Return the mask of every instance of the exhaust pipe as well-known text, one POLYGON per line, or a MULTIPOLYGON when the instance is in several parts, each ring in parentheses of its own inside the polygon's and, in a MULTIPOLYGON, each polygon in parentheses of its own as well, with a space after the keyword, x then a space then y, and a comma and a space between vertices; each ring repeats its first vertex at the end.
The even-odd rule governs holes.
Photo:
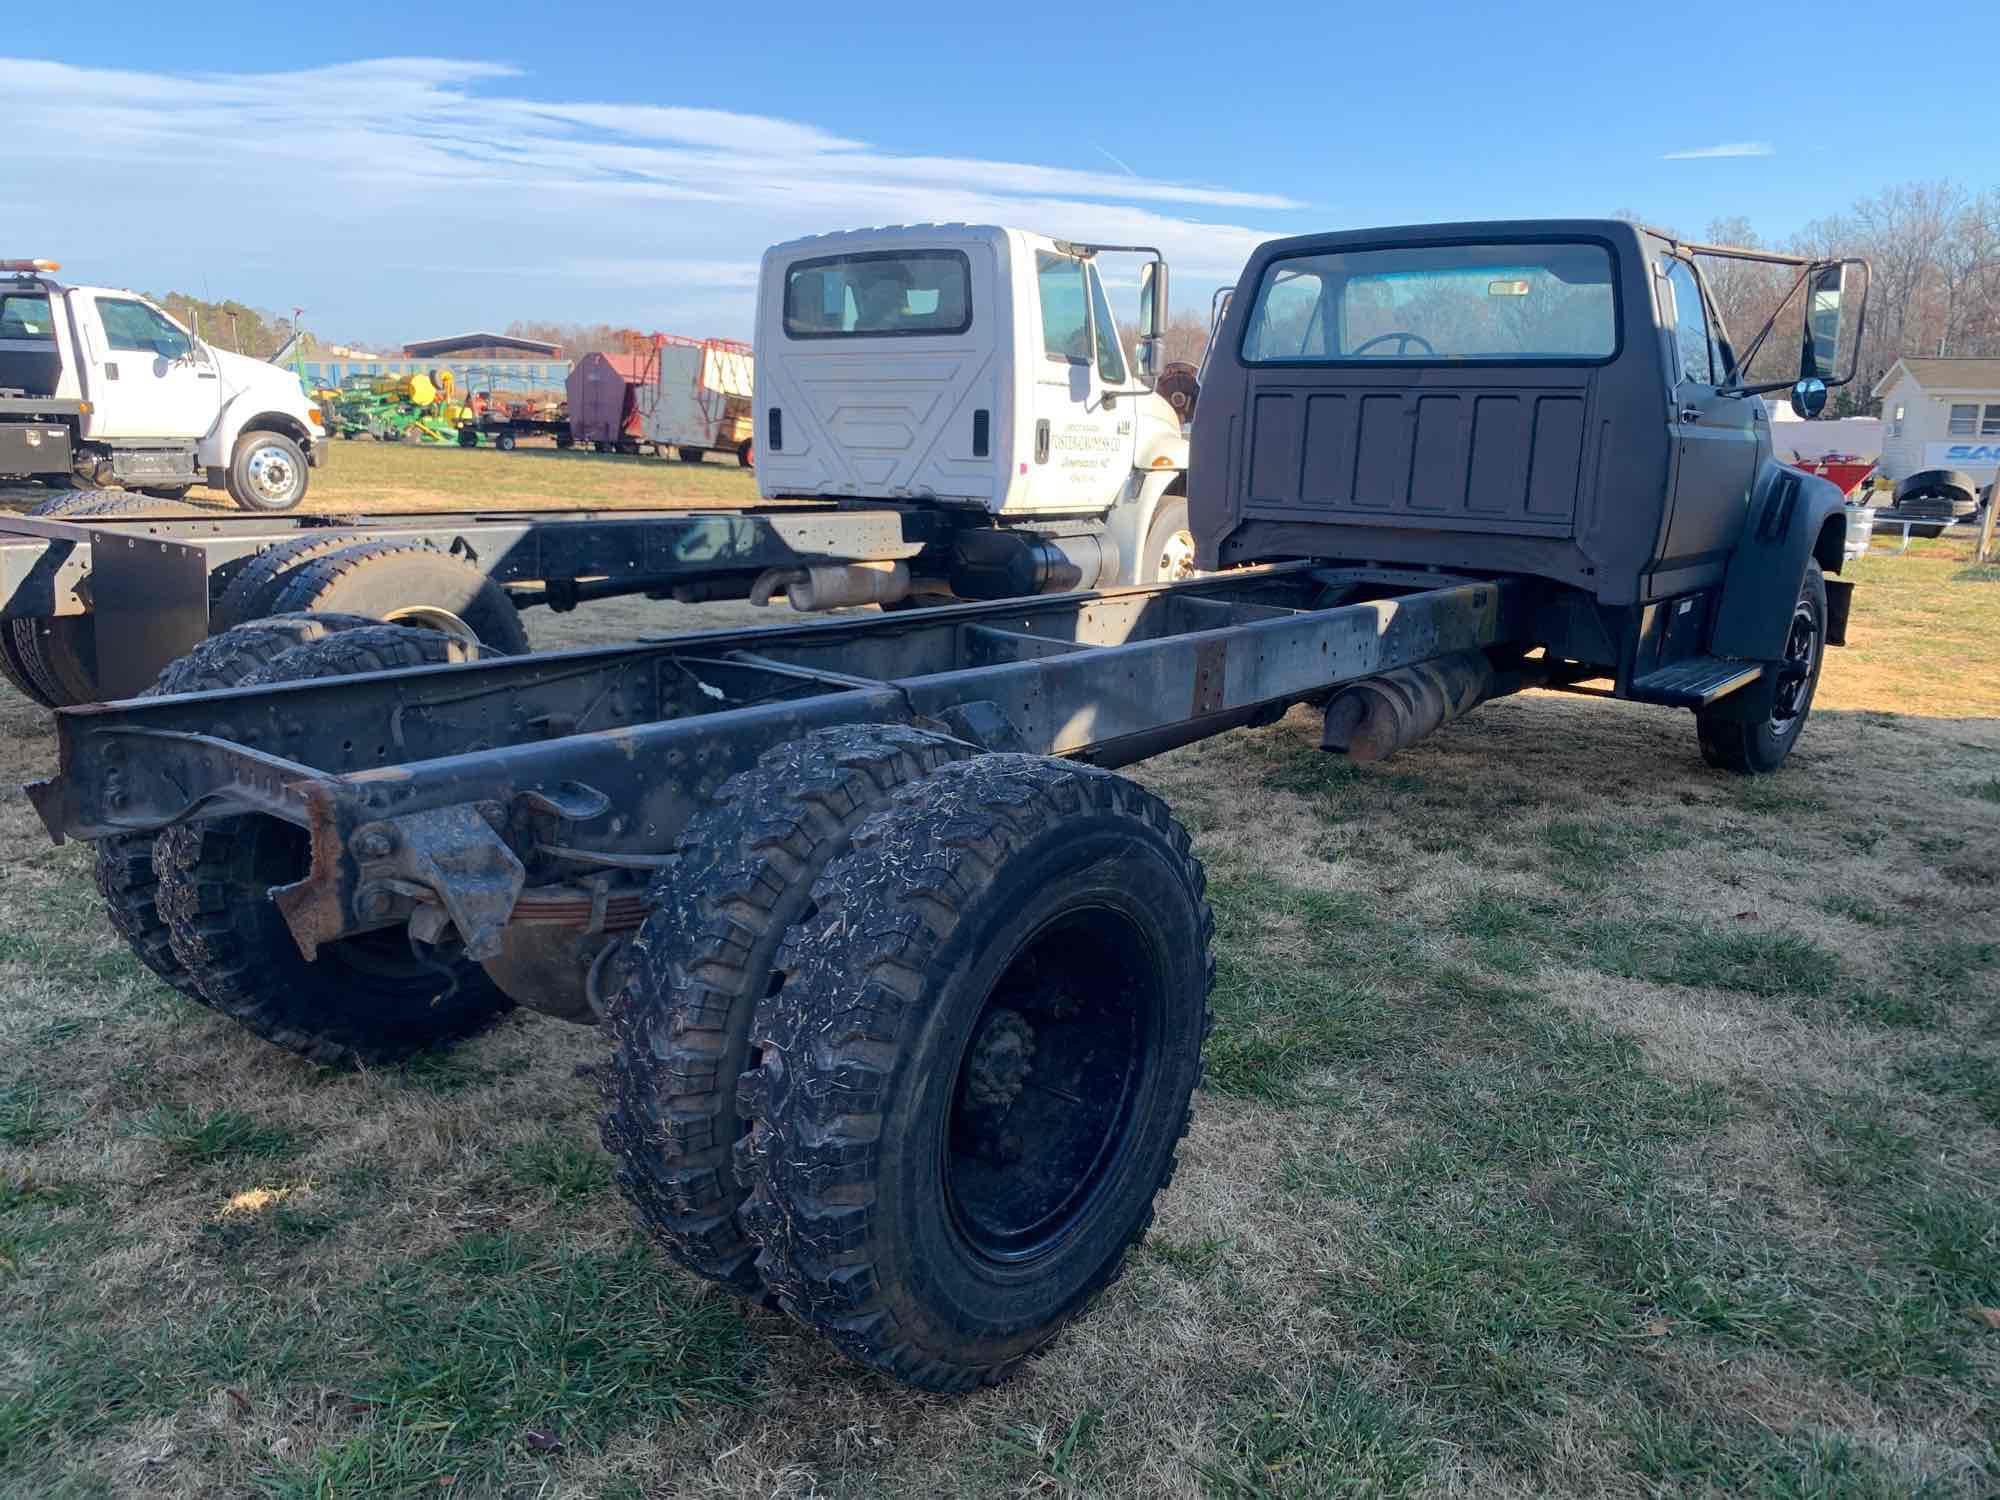
POLYGON ((794 611, 811 612, 870 604, 890 604, 906 598, 912 591, 912 578, 907 562, 871 561, 846 564, 814 565, 802 568, 766 570, 754 583, 749 602, 760 607, 768 606, 775 593, 784 592, 794 611))
POLYGON ((1379 761, 1470 711, 1493 692, 1494 669, 1483 653, 1467 650, 1346 685, 1327 704, 1321 749, 1344 752, 1352 762, 1363 763, 1379 761))

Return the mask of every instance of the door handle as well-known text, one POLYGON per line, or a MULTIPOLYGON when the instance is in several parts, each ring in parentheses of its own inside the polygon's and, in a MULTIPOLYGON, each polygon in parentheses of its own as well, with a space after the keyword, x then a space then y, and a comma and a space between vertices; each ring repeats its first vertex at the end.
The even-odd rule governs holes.
POLYGON ((1700 408, 1685 406, 1679 410, 1679 421, 1684 424, 1695 424, 1703 420, 1703 414, 1700 408))

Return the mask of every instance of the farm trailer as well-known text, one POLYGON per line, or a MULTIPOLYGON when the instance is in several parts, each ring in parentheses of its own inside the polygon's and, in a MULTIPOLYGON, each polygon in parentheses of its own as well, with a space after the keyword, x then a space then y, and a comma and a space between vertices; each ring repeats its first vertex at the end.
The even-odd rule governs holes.
MULTIPOLYGON (((1618 221, 1415 228, 1279 242, 1253 255, 1221 326, 1197 413, 1195 524, 1204 562, 1245 566, 1188 581, 477 661, 454 636, 335 614, 283 615, 226 630, 165 670, 156 696, 60 713, 58 773, 29 792, 53 837, 91 839, 111 921, 163 979, 280 1045, 330 1064, 389 1060, 470 1032, 514 1004, 608 1028, 606 1144, 637 1213, 676 1262, 747 1296, 767 1296, 856 1359, 928 1389, 1000 1380, 1114 1278, 1168 1180, 1200 1073, 1214 935, 1200 867, 1167 807, 1110 768, 1310 704, 1324 711, 1323 746, 1371 761, 1498 696, 1539 683, 1695 708, 1706 758, 1742 773, 1775 770, 1803 732, 1826 645, 1842 634, 1823 574, 1838 571, 1843 523, 1834 487, 1776 463, 1740 360, 1706 297, 1688 245, 1618 221)), ((1799 261, 1796 405, 1811 410, 1840 379, 1840 297, 1856 267, 1799 261)))
POLYGON ((570 438, 603 451, 664 453, 671 448, 683 461, 700 462, 712 451, 733 454, 742 468, 754 466, 750 408, 756 364, 751 346, 737 341, 656 334, 618 355, 588 354, 577 362, 568 384, 570 438))

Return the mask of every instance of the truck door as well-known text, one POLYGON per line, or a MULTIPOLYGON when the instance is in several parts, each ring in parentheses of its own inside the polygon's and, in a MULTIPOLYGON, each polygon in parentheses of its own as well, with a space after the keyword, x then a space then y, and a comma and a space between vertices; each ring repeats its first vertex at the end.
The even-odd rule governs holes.
POLYGON ((219 372, 205 348, 162 312, 140 299, 115 294, 78 292, 87 302, 79 321, 88 350, 83 392, 93 405, 86 437, 96 440, 151 439, 191 440, 208 432, 218 417, 222 400, 219 372))
POLYGON ((1134 404, 1105 393, 1128 383, 1125 353, 1095 266, 1073 256, 1038 250, 1036 256, 1042 347, 1033 378, 1030 508, 1054 512, 1102 511, 1116 502, 1129 478, 1135 443, 1134 404))
POLYGON ((1675 433, 1676 459, 1673 501, 1659 565, 1660 572, 1713 565, 1719 577, 1746 516, 1758 462, 1760 422, 1766 420, 1762 402, 1753 397, 1717 395, 1717 389, 1730 375, 1695 272, 1690 262, 1672 256, 1664 279, 1673 331, 1674 389, 1670 417, 1675 433))

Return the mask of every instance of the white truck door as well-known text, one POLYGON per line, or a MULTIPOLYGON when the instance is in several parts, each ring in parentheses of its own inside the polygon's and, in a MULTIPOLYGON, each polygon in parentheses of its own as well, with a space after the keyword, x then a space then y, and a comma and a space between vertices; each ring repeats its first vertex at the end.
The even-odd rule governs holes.
POLYGON ((1135 444, 1134 412, 1128 400, 1106 399, 1105 386, 1122 387, 1127 383, 1126 358, 1095 267, 1076 257, 1039 249, 1034 254, 1043 350, 1033 377, 1029 508, 1044 511, 1086 512, 1107 510, 1116 502, 1129 479, 1135 444))
POLYGON ((142 439, 192 440, 206 434, 218 419, 222 400, 220 374, 203 346, 159 309, 127 293, 73 293, 84 303, 79 320, 88 349, 83 387, 93 407, 86 436, 95 440, 142 439))

